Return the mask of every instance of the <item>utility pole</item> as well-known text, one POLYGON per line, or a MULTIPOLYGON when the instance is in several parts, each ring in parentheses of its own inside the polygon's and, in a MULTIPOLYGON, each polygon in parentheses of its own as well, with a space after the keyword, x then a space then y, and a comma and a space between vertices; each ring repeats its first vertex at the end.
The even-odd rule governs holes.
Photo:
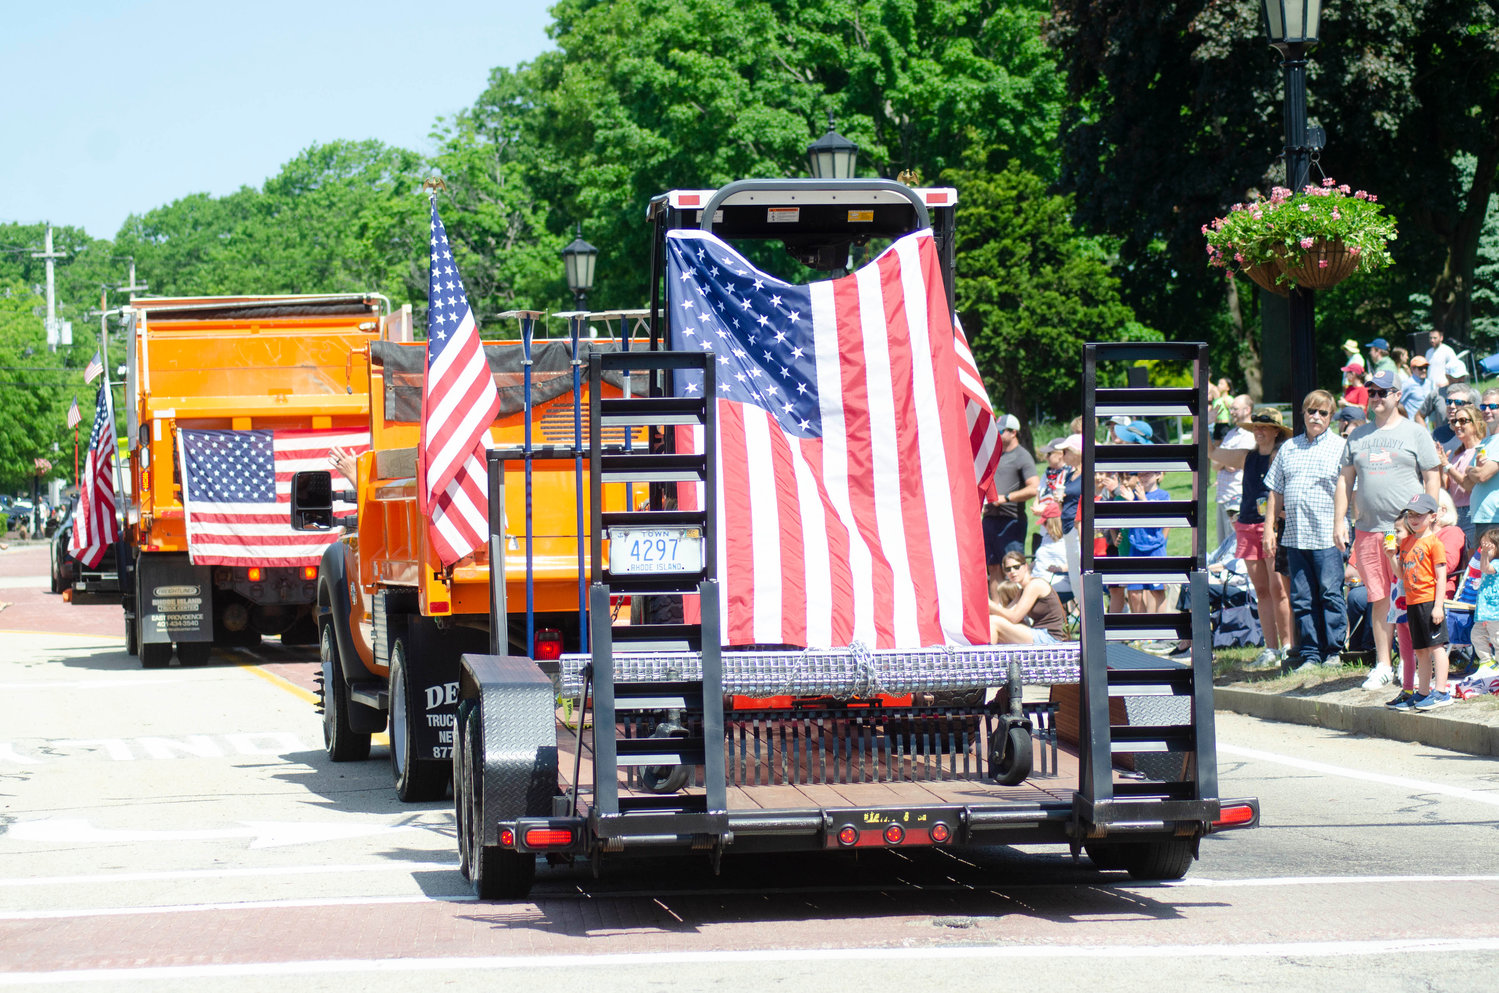
POLYGON ((47 281, 46 292, 46 303, 47 307, 46 328, 49 350, 56 351, 59 343, 59 329, 56 315, 55 292, 55 259, 66 257, 61 253, 53 250, 53 230, 50 224, 46 228, 44 252, 31 254, 33 258, 41 258, 45 260, 47 281))

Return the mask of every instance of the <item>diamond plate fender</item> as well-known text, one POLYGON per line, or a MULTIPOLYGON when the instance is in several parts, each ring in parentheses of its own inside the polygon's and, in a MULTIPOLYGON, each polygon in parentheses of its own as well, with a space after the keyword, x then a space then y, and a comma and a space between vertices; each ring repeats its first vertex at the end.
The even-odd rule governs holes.
MULTIPOLYGON (((460 686, 460 714, 477 705, 482 739, 478 744, 479 768, 474 769, 474 788, 479 794, 479 810, 476 820, 483 830, 482 845, 498 845, 498 823, 526 816, 549 816, 558 787, 558 755, 555 710, 556 698, 552 682, 529 657, 464 654, 461 659, 460 686)), ((471 748, 460 729, 458 748, 471 748)))

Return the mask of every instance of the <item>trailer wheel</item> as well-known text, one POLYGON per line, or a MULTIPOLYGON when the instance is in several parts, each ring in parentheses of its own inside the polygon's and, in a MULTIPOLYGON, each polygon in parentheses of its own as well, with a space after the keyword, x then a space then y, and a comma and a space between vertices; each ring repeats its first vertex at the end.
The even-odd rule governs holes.
POLYGON ((1003 785, 1019 785, 1031 774, 1033 766, 1032 739, 1029 730, 1023 726, 1015 725, 1008 728, 1003 738, 991 738, 990 753, 990 777, 1003 785))
POLYGON ((416 758, 417 730, 412 720, 404 639, 397 639, 393 644, 389 672, 390 753, 393 777, 398 797, 404 802, 424 802, 442 799, 446 794, 451 778, 450 762, 416 758))
POLYGON ((1084 848, 1087 854, 1097 869, 1104 871, 1122 870, 1126 868, 1125 845, 1115 842, 1094 842, 1085 844, 1084 848))
POLYGON ((336 643, 336 636, 330 623, 322 626, 320 649, 322 726, 325 750, 332 762, 362 761, 368 759, 371 745, 371 734, 353 731, 350 723, 348 689, 343 675, 336 643))
POLYGON ((458 702, 454 728, 453 777, 453 791, 456 841, 459 857, 459 870, 464 879, 470 879, 470 854, 473 844, 471 818, 469 811, 471 795, 473 791, 471 745, 468 727, 468 714, 474 707, 473 700, 465 699, 458 702))
POLYGON ((1124 868, 1134 880, 1174 880, 1184 878, 1194 859, 1194 839, 1187 837, 1173 837, 1167 840, 1126 846, 1124 868))
MULTIPOLYGON (((466 828, 458 837, 469 845, 467 860, 468 874, 477 896, 483 900, 520 899, 528 894, 534 881, 536 866, 536 855, 483 844, 482 799, 475 775, 471 774, 466 777, 464 793, 469 812, 464 821, 466 828)), ((476 706, 465 714, 466 760, 471 770, 479 769, 482 752, 482 736, 479 711, 476 706)))
POLYGON ((185 642, 176 644, 176 650, 180 663, 184 666, 200 666, 206 664, 210 657, 213 646, 211 642, 185 642))
POLYGON ((139 647, 139 655, 142 667, 146 669, 156 669, 168 667, 172 656, 172 643, 141 643, 139 647))

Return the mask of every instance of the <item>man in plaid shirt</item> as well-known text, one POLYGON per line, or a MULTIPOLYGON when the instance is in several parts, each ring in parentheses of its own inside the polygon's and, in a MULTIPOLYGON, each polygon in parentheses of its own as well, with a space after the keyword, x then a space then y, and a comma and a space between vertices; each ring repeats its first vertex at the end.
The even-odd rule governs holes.
MULTIPOLYGON (((1280 541, 1285 549, 1290 582, 1290 605, 1296 627, 1300 669, 1307 670, 1322 666, 1339 666, 1347 632, 1343 557, 1333 540, 1334 496, 1345 449, 1345 440, 1329 428, 1337 407, 1330 393, 1319 389, 1308 394, 1303 403, 1304 432, 1281 445, 1265 477, 1269 492, 1266 523, 1285 515, 1284 533, 1280 541)), ((1267 559, 1274 556, 1277 543, 1275 527, 1265 527, 1264 548, 1267 559)))

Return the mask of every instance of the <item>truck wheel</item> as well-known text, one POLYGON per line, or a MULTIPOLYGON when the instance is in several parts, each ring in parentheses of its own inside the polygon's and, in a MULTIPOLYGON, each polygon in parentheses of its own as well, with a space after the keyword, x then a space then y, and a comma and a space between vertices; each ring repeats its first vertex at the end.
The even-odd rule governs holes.
POLYGON ((172 643, 144 643, 139 646, 139 655, 143 669, 157 669, 167 667, 170 662, 172 654, 172 643))
POLYGON ((184 666, 200 666, 206 664, 210 657, 213 646, 211 642, 192 642, 188 643, 176 643, 176 650, 180 663, 184 666))
POLYGON ((371 734, 354 732, 350 726, 348 690, 342 671, 336 643, 336 636, 330 624, 323 624, 320 647, 321 684, 320 699, 325 750, 332 762, 361 761, 368 759, 371 745, 371 734))
POLYGON ((134 657, 139 654, 139 642, 137 620, 130 614, 125 614, 125 642, 127 655, 134 657))
POLYGON ((990 751, 990 776, 1002 785, 1018 785, 1028 777, 1033 768, 1032 739, 1029 730, 1022 726, 1010 726, 1002 739, 997 737, 991 740, 990 751))
POLYGON ((534 881, 536 866, 536 855, 483 844, 482 809, 482 742, 478 707, 465 713, 466 761, 470 769, 464 794, 468 811, 464 821, 467 830, 459 833, 460 843, 467 842, 469 848, 466 860, 469 877, 477 896, 483 900, 522 899, 528 894, 534 881))
POLYGON ((404 802, 424 802, 443 799, 451 779, 451 763, 415 757, 418 747, 417 729, 412 719, 405 642, 398 638, 393 644, 389 672, 390 752, 393 777, 398 797, 404 802))

